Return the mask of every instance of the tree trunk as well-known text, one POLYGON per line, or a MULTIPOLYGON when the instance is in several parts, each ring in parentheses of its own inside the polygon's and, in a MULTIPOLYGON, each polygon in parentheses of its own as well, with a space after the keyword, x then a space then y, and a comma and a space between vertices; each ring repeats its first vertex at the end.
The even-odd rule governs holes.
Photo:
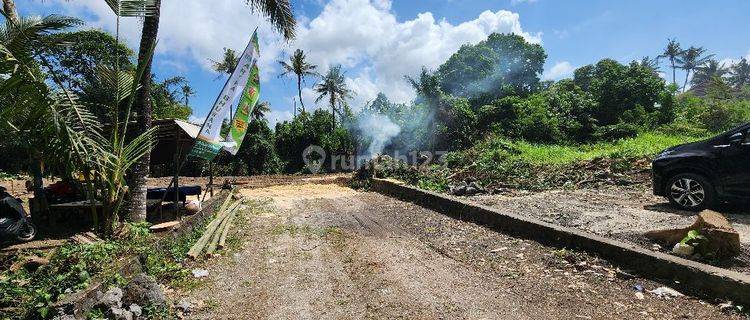
POLYGON ((3 0, 3 10, 9 18, 15 22, 19 21, 14 0, 3 0))
POLYGON ((49 207, 44 190, 43 177, 43 161, 40 154, 34 154, 32 162, 32 181, 34 197, 34 208, 36 212, 32 212, 32 214, 38 214, 42 216, 46 216, 51 220, 47 221, 52 225, 56 222, 54 218, 50 216, 49 207))
POLYGON ((671 58, 670 61, 671 61, 671 65, 673 70, 673 84, 677 85, 676 84, 676 69, 675 62, 673 58, 671 58))
POLYGON ((298 94, 301 106, 302 112, 305 112, 305 109, 304 104, 302 99, 301 90, 301 77, 302 76, 298 75, 298 94))
POLYGON ((682 90, 683 94, 684 93, 686 92, 686 88, 688 81, 690 73, 691 70, 689 69, 686 70, 686 75, 684 84, 682 90))
MULTIPOLYGON (((143 133, 151 127, 151 102, 150 98, 151 88, 151 69, 152 61, 150 51, 157 39, 161 1, 157 0, 155 14, 144 19, 138 59, 139 63, 139 67, 144 63, 146 64, 141 79, 139 79, 141 87, 136 94, 134 104, 134 111, 136 115, 133 120, 135 121, 135 125, 127 131, 131 139, 143 133)), ((127 177, 128 187, 128 191, 126 199, 126 210, 128 217, 131 221, 144 221, 146 218, 146 183, 149 172, 150 153, 148 153, 135 164, 134 164, 130 173, 127 177)))
POLYGON ((336 121, 335 116, 336 118, 335 111, 335 98, 331 92, 330 105, 331 103, 333 121, 332 124, 332 131, 330 132, 334 132, 336 128, 336 121))

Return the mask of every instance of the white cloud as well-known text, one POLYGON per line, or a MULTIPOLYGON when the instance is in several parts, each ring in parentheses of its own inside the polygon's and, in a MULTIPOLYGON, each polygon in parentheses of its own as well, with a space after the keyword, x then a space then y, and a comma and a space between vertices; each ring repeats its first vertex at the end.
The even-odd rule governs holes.
POLYGON ((266 118, 269 122, 269 128, 274 129, 277 123, 278 123, 291 120, 293 116, 292 112, 288 111, 286 111, 272 110, 271 112, 266 115, 266 118))
MULTIPOLYGON (((420 13, 413 19, 399 22, 392 10, 390 0, 332 0, 325 5, 320 15, 311 19, 304 16, 298 16, 297 39, 289 43, 285 42, 266 20, 253 13, 241 0, 215 0, 211 1, 163 1, 162 16, 159 29, 158 59, 165 57, 188 68, 199 66, 207 70, 211 67, 208 59, 219 59, 224 47, 240 50, 244 47, 252 30, 257 26, 260 30, 262 79, 270 79, 278 74, 277 60, 289 55, 296 47, 305 50, 311 62, 320 66, 320 72, 335 64, 341 64, 350 71, 347 82, 359 95, 351 105, 356 109, 381 91, 397 102, 404 102, 414 98, 414 92, 403 79, 403 75, 416 76, 423 66, 434 69, 464 44, 475 44, 494 32, 519 34, 532 43, 541 43, 541 33, 529 33, 522 30, 519 14, 504 10, 483 12, 475 19, 458 24, 452 24, 444 19, 438 20, 429 12, 420 13)), ((72 1, 54 0, 71 15, 89 17, 88 25, 114 31, 115 17, 103 0, 82 0, 72 1)), ((122 18, 121 34, 130 47, 137 48, 142 24, 138 18, 122 18)), ((305 97, 306 105, 310 110, 312 106, 305 97)))
POLYGON ((455 25, 443 20, 436 20, 430 12, 422 13, 412 20, 399 22, 390 10, 390 2, 382 0, 332 0, 324 8, 321 14, 299 28, 297 40, 290 46, 301 48, 306 51, 312 63, 320 65, 323 72, 331 65, 340 64, 347 68, 356 68, 364 70, 346 82, 361 96, 352 101, 353 108, 359 108, 363 102, 373 99, 380 90, 396 102, 404 102, 414 98, 414 92, 403 79, 404 75, 416 76, 423 66, 435 69, 465 43, 476 44, 494 32, 519 34, 534 44, 541 42, 541 33, 534 34, 522 31, 519 14, 504 10, 482 12, 476 19, 455 25))
MULTIPOLYGON (((272 74, 277 67, 276 59, 280 55, 285 44, 267 21, 252 12, 242 1, 232 0, 214 0, 209 2, 205 1, 163 1, 156 55, 168 55, 170 60, 186 59, 189 63, 182 63, 188 67, 198 65, 206 70, 210 69, 210 59, 220 59, 224 47, 231 48, 240 51, 245 47, 253 30, 258 26, 259 30, 262 53, 260 61, 262 72, 267 75, 272 74)), ((71 15, 88 17, 87 25, 115 32, 115 15, 103 0, 82 0, 72 1, 54 0, 71 15)), ((142 23, 140 18, 121 18, 121 36, 131 48, 138 48, 142 23)))
MULTIPOLYGON (((722 64, 727 68, 739 62, 740 62, 741 58, 725 58, 720 61, 720 64, 722 64)), ((748 53, 743 57, 747 60, 750 61, 750 50, 748 50, 748 53)))
POLYGON ((553 67, 548 70, 542 75, 545 80, 559 80, 571 76, 575 70, 575 68, 570 62, 566 61, 562 61, 556 63, 553 67))

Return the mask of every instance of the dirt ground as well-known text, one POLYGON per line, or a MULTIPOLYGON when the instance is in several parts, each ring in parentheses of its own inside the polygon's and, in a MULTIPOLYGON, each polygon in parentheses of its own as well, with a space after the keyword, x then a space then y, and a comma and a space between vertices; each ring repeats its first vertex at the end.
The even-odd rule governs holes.
MULTIPOLYGON (((644 184, 629 186, 606 186, 592 189, 556 190, 535 193, 527 192, 512 192, 508 194, 466 197, 471 201, 507 212, 533 217, 551 223, 579 229, 633 243, 639 244, 650 249, 654 249, 652 242, 641 234, 651 230, 687 227, 695 221, 696 212, 678 210, 672 207, 665 198, 654 196, 648 186, 644 184)), ((744 253, 738 257, 721 265, 736 271, 750 272, 750 211, 746 205, 724 205, 715 209, 725 215, 739 233, 744 253)), ((672 248, 662 248, 664 252, 672 248)))
POLYGON ((198 287, 175 292, 175 299, 190 302, 193 307, 186 317, 197 319, 568 319, 634 318, 655 319, 695 319, 738 318, 737 315, 722 313, 716 305, 688 297, 661 299, 647 291, 665 285, 642 279, 624 276, 606 262, 590 255, 546 247, 534 242, 510 237, 473 224, 452 219, 421 207, 376 194, 333 185, 301 184, 245 190, 241 194, 258 202, 250 208, 265 207, 261 210, 245 210, 232 234, 233 249, 226 255, 204 262, 209 274, 198 287), (639 285, 646 289, 642 296, 633 288, 639 285))

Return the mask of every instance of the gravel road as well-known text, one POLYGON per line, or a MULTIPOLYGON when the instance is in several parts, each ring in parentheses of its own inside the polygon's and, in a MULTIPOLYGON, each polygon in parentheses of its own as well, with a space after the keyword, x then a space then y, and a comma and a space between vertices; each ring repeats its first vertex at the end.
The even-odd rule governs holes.
MULTIPOLYGON (((583 230, 652 248, 653 243, 642 235, 646 231, 661 229, 680 228, 690 226, 695 220, 696 213, 674 209, 665 198, 653 196, 648 185, 640 184, 631 186, 606 186, 592 189, 554 190, 534 193, 530 192, 514 191, 509 194, 472 196, 468 200, 507 212, 533 217, 547 222, 583 230)), ((750 273, 750 211, 746 205, 731 206, 725 205, 715 209, 725 215, 740 235, 740 239, 744 253, 733 260, 724 262, 721 266, 737 271, 750 273)), ((670 251, 670 247, 662 250, 670 251)))
POLYGON ((582 319, 616 318, 621 319, 696 319, 735 318, 739 316, 722 313, 716 305, 688 297, 663 299, 645 291, 642 297, 632 288, 638 284, 650 291, 663 285, 647 280, 620 276, 607 262, 586 254, 555 249, 530 241, 509 237, 470 223, 455 220, 421 207, 373 193, 360 192, 334 185, 302 184, 242 190, 242 194, 263 204, 266 209, 245 210, 238 222, 231 240, 233 249, 223 256, 204 262, 209 274, 197 288, 175 292, 175 298, 190 302, 191 310, 186 317, 198 319, 582 319))

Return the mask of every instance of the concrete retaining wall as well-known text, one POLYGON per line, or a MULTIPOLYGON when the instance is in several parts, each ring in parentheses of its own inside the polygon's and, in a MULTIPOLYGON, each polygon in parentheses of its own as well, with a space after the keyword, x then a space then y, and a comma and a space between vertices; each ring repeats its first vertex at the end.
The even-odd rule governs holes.
POLYGON ((454 218, 479 224, 516 237, 538 241, 543 244, 558 247, 573 248, 596 254, 625 269, 633 270, 646 278, 663 282, 700 297, 730 300, 740 304, 750 304, 750 276, 748 275, 649 250, 633 245, 574 229, 565 227, 475 204, 449 196, 415 188, 396 181, 383 179, 373 179, 372 190, 408 202, 412 202, 454 218))

